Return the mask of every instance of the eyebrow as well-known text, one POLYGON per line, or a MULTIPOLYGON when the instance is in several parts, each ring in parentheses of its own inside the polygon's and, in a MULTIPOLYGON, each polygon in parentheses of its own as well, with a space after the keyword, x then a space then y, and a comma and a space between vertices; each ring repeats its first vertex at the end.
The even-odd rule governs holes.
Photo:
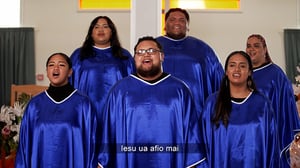
MULTIPOLYGON (((68 63, 66 61, 62 60, 60 61, 57 62, 59 63, 68 63)), ((55 61, 49 61, 48 64, 51 63, 55 63, 55 61)))
POLYGON ((95 26, 108 25, 110 25, 108 23, 104 23, 102 24, 96 23, 95 26))
POLYGON ((232 63, 237 64, 238 63, 243 64, 247 64, 247 62, 242 62, 230 61, 229 64, 232 63))

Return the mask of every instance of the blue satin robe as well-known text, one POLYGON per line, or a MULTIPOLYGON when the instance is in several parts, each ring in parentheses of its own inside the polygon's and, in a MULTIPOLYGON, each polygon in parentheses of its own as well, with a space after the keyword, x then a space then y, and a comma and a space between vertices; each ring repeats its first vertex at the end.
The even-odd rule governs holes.
POLYGON ((271 104, 261 93, 252 92, 243 102, 236 102, 232 101, 232 110, 230 115, 228 127, 226 128, 221 121, 220 123, 220 127, 216 129, 215 125, 211 121, 215 111, 214 110, 217 98, 217 92, 209 97, 206 102, 203 113, 203 125, 202 125, 206 147, 208 154, 209 167, 214 168, 275 168, 279 166, 279 158, 277 125, 275 121, 274 114, 271 104))
POLYGON ((80 48, 74 51, 71 58, 73 65, 73 74, 70 79, 70 83, 77 89, 89 96, 97 110, 97 116, 100 122, 103 109, 107 95, 111 87, 119 80, 135 71, 133 58, 127 50, 123 49, 123 54, 129 58, 125 60, 119 59, 112 55, 112 48, 101 49, 94 47, 94 51, 96 54, 96 56, 81 61, 79 56, 80 52, 80 48))
POLYGON ((188 36, 180 40, 174 40, 165 36, 157 37, 158 42, 162 45, 165 56, 163 66, 164 71, 169 73, 178 78, 184 81, 189 87, 194 97, 196 103, 196 107, 198 111, 200 116, 201 111, 206 98, 211 94, 218 90, 224 73, 222 66, 218 58, 210 46, 209 46, 204 42, 200 40, 190 36, 188 36))
MULTIPOLYGON (((300 128, 300 122, 298 114, 295 100, 291 83, 282 70, 275 64, 271 63, 260 68, 254 70, 253 74, 253 78, 257 88, 259 90, 267 96, 271 100, 275 114, 276 121, 278 125, 280 150, 282 150, 291 143, 294 137, 294 130, 300 128)), ((283 157, 284 164, 280 167, 289 167, 289 166, 283 157)))
POLYGON ((55 168, 95 168, 96 164, 95 155, 95 138, 96 122, 95 111, 92 110, 92 106, 89 99, 75 90, 69 97, 60 102, 55 101, 45 92, 33 97, 27 106, 22 120, 20 134, 20 138, 15 165, 16 168, 44 168, 48 167, 55 168))
POLYGON ((109 95, 105 110, 105 118, 106 122, 103 129, 104 139, 98 161, 102 166, 111 168, 115 167, 120 168, 181 168, 198 163, 203 166, 207 165, 202 138, 199 133, 200 129, 191 94, 187 86, 180 80, 169 75, 157 82, 152 84, 142 80, 131 74, 117 83, 112 89, 109 95), (167 151, 168 147, 176 147, 171 150, 167 151))

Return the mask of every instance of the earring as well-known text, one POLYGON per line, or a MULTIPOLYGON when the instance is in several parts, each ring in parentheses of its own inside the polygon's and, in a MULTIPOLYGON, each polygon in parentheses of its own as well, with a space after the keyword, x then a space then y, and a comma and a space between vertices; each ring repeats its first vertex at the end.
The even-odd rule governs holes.
POLYGON ((247 81, 247 86, 250 88, 252 85, 252 81, 250 76, 248 76, 247 81))

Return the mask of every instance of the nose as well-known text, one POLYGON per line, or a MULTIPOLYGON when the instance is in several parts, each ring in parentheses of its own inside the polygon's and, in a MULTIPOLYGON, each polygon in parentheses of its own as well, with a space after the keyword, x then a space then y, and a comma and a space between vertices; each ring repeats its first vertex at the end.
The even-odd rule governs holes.
POLYGON ((54 69, 59 69, 59 65, 55 64, 54 67, 54 69))
POLYGON ((99 29, 97 30, 102 31, 104 30, 104 26, 99 26, 99 29))
POLYGON ((240 67, 239 66, 235 66, 235 70, 234 68, 235 71, 240 71, 240 67))
POLYGON ((248 46, 247 49, 252 51, 254 48, 253 46, 248 46))
POLYGON ((145 54, 145 56, 151 56, 150 51, 146 51, 145 54))

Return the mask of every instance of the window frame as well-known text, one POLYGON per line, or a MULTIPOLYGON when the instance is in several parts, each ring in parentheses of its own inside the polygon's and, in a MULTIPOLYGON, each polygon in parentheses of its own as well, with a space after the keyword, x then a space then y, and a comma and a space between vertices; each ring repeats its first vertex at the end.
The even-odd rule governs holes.
MULTIPOLYGON (((222 12, 229 13, 237 13, 242 11, 242 0, 239 0, 239 8, 237 9, 197 9, 183 8, 191 12, 203 12, 224 13, 222 12)), ((95 8, 87 9, 89 8, 83 9, 82 10, 80 4, 82 0, 78 0, 78 11, 83 12, 91 12, 96 11, 94 12, 103 11, 120 12, 124 11, 126 12, 131 11, 131 6, 129 9, 115 8, 98 8, 100 9, 95 8)), ((170 7, 170 0, 162 0, 162 11, 167 11, 170 7)), ((131 0, 129 0, 130 2, 131 4, 131 0)))

